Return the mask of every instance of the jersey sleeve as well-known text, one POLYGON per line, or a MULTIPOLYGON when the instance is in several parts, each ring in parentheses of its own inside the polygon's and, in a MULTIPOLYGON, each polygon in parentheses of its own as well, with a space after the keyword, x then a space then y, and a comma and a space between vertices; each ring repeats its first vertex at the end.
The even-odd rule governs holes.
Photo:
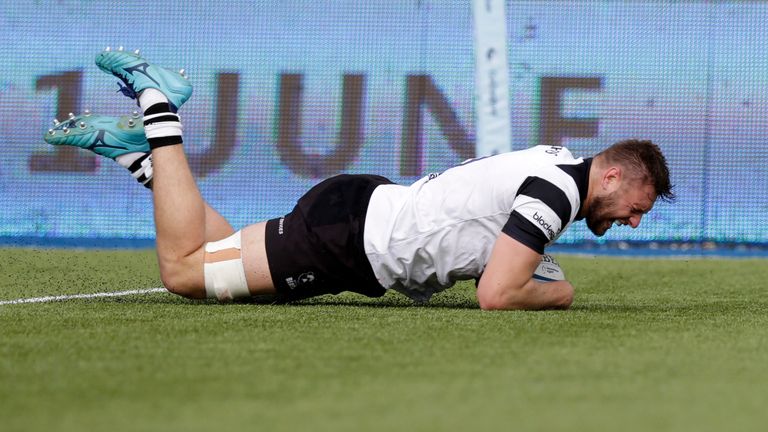
POLYGON ((539 253, 544 253, 544 247, 559 236, 563 228, 567 226, 573 219, 573 210, 572 200, 566 192, 568 188, 542 177, 533 176, 527 178, 522 184, 514 201, 513 209, 508 220, 501 231, 539 253))

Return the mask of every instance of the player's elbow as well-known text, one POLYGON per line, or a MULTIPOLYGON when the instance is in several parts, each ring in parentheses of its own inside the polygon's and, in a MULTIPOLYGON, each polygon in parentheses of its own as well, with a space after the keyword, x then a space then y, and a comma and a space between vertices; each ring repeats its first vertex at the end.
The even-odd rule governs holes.
POLYGON ((569 309, 572 304, 574 300, 574 291, 572 286, 570 290, 563 290, 562 294, 559 299, 555 302, 554 308, 559 309, 569 309))
POLYGON ((541 309, 569 309, 574 300, 574 288, 572 284, 566 280, 549 282, 540 285, 547 290, 548 298, 541 309))
POLYGON ((477 298, 480 309, 485 310, 498 310, 498 302, 493 298, 487 295, 483 295, 480 291, 477 292, 477 298))
POLYGON ((478 304, 482 310, 517 310, 526 309, 527 304, 523 296, 520 295, 520 290, 507 290, 503 291, 483 289, 483 287, 478 287, 477 296, 478 304))
POLYGON ((500 299, 478 299, 478 302, 481 309, 486 311, 499 310, 525 310, 526 308, 524 303, 512 301, 503 301, 500 299))
POLYGON ((477 297, 480 308, 484 310, 531 310, 554 309, 568 309, 574 301, 574 290, 572 285, 566 281, 551 282, 544 284, 538 284, 530 281, 520 287, 501 289, 488 289, 482 286, 478 287, 477 297))

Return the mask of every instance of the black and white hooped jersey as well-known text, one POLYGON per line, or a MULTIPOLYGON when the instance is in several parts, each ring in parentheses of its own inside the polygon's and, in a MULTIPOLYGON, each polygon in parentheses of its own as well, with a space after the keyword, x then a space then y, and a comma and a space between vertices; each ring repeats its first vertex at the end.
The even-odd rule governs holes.
POLYGON ((551 243, 576 219, 586 195, 591 159, 574 158, 567 148, 556 146, 537 146, 528 149, 471 160, 438 174, 431 174, 408 186, 383 184, 374 190, 367 210, 364 231, 364 248, 378 281, 386 288, 396 290, 418 301, 426 301, 435 293, 451 286, 457 281, 479 277, 485 268, 497 237, 503 232, 539 253, 543 253, 545 246, 551 243))

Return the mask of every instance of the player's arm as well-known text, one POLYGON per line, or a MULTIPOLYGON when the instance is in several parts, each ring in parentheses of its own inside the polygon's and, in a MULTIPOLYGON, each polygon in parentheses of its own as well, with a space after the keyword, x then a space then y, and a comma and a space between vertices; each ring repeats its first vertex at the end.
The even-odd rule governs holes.
POLYGON ((574 288, 567 280, 542 283, 533 281, 532 276, 541 259, 541 254, 504 233, 500 233, 496 241, 487 265, 478 284, 477 296, 480 307, 485 310, 509 310, 520 309, 527 310, 550 309, 567 309, 573 301, 574 288))
POLYGON ((553 241, 574 216, 579 204, 579 189, 569 174, 554 166, 546 166, 523 182, 517 192, 509 218, 497 238, 478 286, 477 297, 482 309, 541 309, 570 307, 573 297, 573 286, 566 281, 539 283, 532 280, 533 273, 540 262, 545 246, 553 241))

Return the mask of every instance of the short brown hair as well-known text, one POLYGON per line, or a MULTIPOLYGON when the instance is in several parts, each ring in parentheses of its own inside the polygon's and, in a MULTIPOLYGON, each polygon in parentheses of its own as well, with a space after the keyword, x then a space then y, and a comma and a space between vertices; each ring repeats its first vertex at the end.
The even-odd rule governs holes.
POLYGON ((673 201, 675 197, 673 192, 666 160, 658 146, 649 140, 628 139, 616 143, 601 152, 597 156, 601 157, 609 164, 618 164, 627 168, 640 177, 641 181, 654 185, 656 196, 665 201, 673 201))

